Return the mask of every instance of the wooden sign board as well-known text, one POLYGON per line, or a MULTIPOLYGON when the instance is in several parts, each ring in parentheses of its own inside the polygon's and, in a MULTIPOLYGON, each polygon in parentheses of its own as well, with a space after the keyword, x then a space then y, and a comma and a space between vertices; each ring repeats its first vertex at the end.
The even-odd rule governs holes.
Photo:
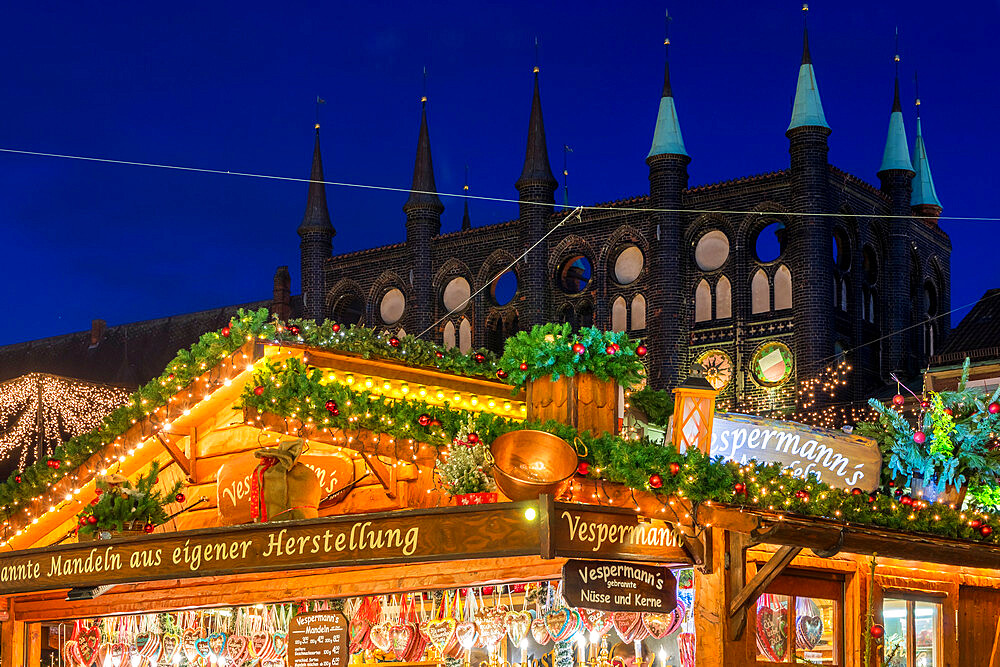
POLYGON ((299 614, 291 619, 287 634, 287 667, 341 667, 348 663, 350 656, 348 648, 348 623, 343 614, 333 611, 299 614))
POLYGON ((622 611, 668 613, 676 608, 676 581, 671 571, 666 567, 622 562, 570 560, 562 568, 563 595, 569 605, 612 612, 622 611))
POLYGON ((530 555, 539 553, 539 519, 534 515, 539 503, 527 502, 380 513, 290 522, 255 524, 233 528, 215 528, 9 552, 0 556, 0 594, 169 579, 179 579, 267 571, 530 555))
POLYGON ((554 503, 551 514, 552 555, 562 557, 624 560, 678 564, 691 564, 691 558, 683 548, 681 535, 671 524, 657 520, 646 520, 640 523, 635 512, 610 508, 561 503, 554 503))
POLYGON ((813 427, 797 423, 731 413, 717 413, 714 417, 710 456, 719 456, 742 464, 752 459, 762 463, 778 463, 796 476, 803 477, 811 473, 832 487, 846 489, 860 488, 864 491, 873 491, 879 484, 882 457, 878 445, 873 440, 832 430, 813 427))

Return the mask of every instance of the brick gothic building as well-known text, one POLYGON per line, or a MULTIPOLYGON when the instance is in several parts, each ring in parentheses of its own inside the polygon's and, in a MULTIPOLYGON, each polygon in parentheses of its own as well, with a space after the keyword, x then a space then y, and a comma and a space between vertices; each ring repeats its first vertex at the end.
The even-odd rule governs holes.
MULTIPOLYGON (((912 163, 903 124, 897 77, 878 188, 828 163, 829 129, 823 111, 806 35, 790 124, 786 133, 791 159, 788 169, 689 189, 689 155, 683 142, 667 65, 651 149, 645 158, 649 171, 649 192, 584 211, 581 220, 560 227, 504 276, 463 306, 467 296, 486 284, 568 213, 553 207, 556 186, 547 151, 537 68, 535 72, 524 165, 515 187, 521 201, 518 219, 472 229, 466 208, 461 231, 440 235, 443 205, 436 193, 425 101, 421 114, 411 195, 404 205, 406 241, 343 255, 332 255, 333 230, 322 183, 310 184, 306 212, 300 227, 303 315, 420 333, 457 306, 462 306, 425 335, 447 345, 486 346, 499 351, 510 333, 548 320, 632 331, 649 341, 651 381, 659 387, 672 386, 696 360, 703 361, 722 388, 722 405, 764 410, 794 406, 797 381, 815 375, 841 352, 897 331, 880 342, 851 352, 850 399, 862 399, 894 370, 915 375, 951 328, 949 318, 927 319, 950 310, 950 241, 936 223, 940 211, 918 122, 912 163), (690 210, 736 210, 747 214, 696 213, 690 210)), ((288 269, 280 269, 275 279, 275 310, 290 313, 288 269)), ((318 128, 311 172, 314 182, 323 180, 318 128)))

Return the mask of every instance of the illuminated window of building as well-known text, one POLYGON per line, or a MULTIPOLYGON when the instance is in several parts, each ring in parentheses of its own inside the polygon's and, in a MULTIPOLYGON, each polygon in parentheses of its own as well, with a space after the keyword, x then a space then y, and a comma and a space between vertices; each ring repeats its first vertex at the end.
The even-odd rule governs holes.
POLYGON ((901 594, 897 596, 887 594, 883 602, 884 647, 885 667, 939 667, 944 664, 942 653, 943 648, 941 618, 942 614, 942 605, 930 599, 922 599, 901 594))
POLYGON ((702 322, 711 320, 712 314, 712 300, 711 289, 707 281, 703 279, 697 285, 695 296, 695 323, 702 322))
POLYGON ((627 306, 624 298, 619 296, 614 301, 612 305, 611 330, 617 332, 621 332, 627 330, 627 306))
POLYGON ((631 330, 638 330, 645 329, 646 325, 646 303, 645 298, 641 295, 636 295, 633 299, 631 305, 631 330))
POLYGON ((729 280, 726 276, 722 276, 716 285, 716 300, 715 319, 726 319, 732 317, 732 303, 731 284, 729 280))
POLYGON ((463 317, 460 323, 459 330, 459 349, 464 354, 469 352, 472 347, 472 337, 471 324, 468 319, 463 317))
POLYGON ((768 279, 765 273, 762 269, 758 269, 752 278, 751 287, 751 310, 752 314, 756 314, 768 312, 771 308, 770 299, 770 287, 768 279))
POLYGON ((774 309, 779 310, 790 309, 792 306, 792 279, 790 271, 785 265, 781 265, 776 271, 774 281, 774 309))
POLYGON ((443 344, 446 349, 449 349, 455 347, 456 341, 456 332, 454 324, 450 321, 445 324, 443 335, 443 344))

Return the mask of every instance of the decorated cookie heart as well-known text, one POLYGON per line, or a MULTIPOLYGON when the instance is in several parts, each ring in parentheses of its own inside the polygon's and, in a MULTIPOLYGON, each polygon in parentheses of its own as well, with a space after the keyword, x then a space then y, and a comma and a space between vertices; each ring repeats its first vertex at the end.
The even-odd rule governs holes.
POLYGON ((553 641, 559 642, 564 641, 577 632, 582 626, 580 615, 575 609, 571 609, 567 607, 563 607, 550 612, 545 615, 545 623, 549 634, 553 641))
POLYGON ((475 644, 478 637, 478 631, 474 622, 470 621, 461 621, 456 624, 455 633, 459 644, 464 648, 470 648, 475 644))
POLYGON ((679 630, 686 614, 686 606, 678 599, 676 607, 670 615, 670 622, 665 635, 671 635, 679 630))
POLYGON ((530 612, 521 610, 523 611, 508 611, 505 615, 506 634, 515 646, 519 645, 521 641, 527 634, 530 628, 532 618, 530 612))
POLYGON ((584 627, 587 631, 601 636, 607 633, 612 627, 612 619, 610 614, 604 611, 584 608, 580 608, 577 610, 580 615, 581 621, 584 627))
POLYGON ((215 656, 219 656, 223 654, 228 638, 227 634, 220 632, 216 632, 208 636, 210 650, 215 656))
POLYGON ((784 661, 787 649, 787 637, 785 630, 784 613, 776 612, 769 607, 764 606, 757 609, 757 646, 769 661, 776 662, 784 661))
POLYGON ((369 638, 371 642, 375 647, 384 652, 390 651, 392 647, 390 633, 393 625, 387 621, 382 623, 372 626, 369 632, 369 638))
POLYGON ((642 614, 642 620, 645 628, 649 635, 656 639, 660 639, 667 636, 673 616, 673 612, 669 613, 652 613, 648 612, 642 614))
POLYGON ((78 632, 77 639, 77 648, 79 664, 83 667, 88 667, 95 662, 101 645, 101 637, 100 632, 97 626, 90 626, 78 632))
POLYGON ((62 652, 63 659, 67 667, 84 667, 80 664, 79 651, 77 647, 77 641, 72 639, 66 641, 63 643, 62 652))
POLYGON ((506 617, 507 609, 504 605, 494 608, 490 608, 476 614, 476 621, 479 634, 479 644, 482 646, 494 646, 503 638, 506 633, 506 617))
POLYGON ((235 635, 228 637, 226 644, 225 651, 226 663, 238 667, 244 663, 249 657, 250 643, 249 637, 242 635, 235 635))
POLYGON ((277 659, 284 661, 287 653, 287 632, 279 631, 273 634, 273 640, 274 654, 277 659))
POLYGON ((445 618, 441 619, 428 621, 426 625, 426 631, 429 640, 432 644, 439 652, 443 653, 448 645, 455 636, 456 622, 454 618, 445 618))
POLYGON ((197 654, 203 658, 207 658, 210 656, 212 648, 208 637, 203 637, 201 638, 197 638, 194 643, 197 654))
POLYGON ((824 627, 823 619, 819 616, 801 616, 797 619, 796 626, 796 642, 798 646, 804 649, 810 650, 816 647, 822 638, 824 627))
POLYGON ((163 633, 161 640, 162 646, 162 659, 164 663, 172 663, 175 656, 179 653, 181 646, 181 637, 177 633, 163 633))
POLYGON ((196 643, 200 636, 200 632, 194 628, 188 628, 182 631, 182 649, 186 658, 189 662, 193 662, 199 655, 197 650, 196 643))
POLYGON ((638 612, 614 612, 612 618, 614 627, 623 642, 632 642, 637 640, 640 634, 645 634, 645 629, 642 624, 641 614, 638 612))
POLYGON ((544 618, 534 618, 530 625, 530 632, 535 642, 540 645, 545 645, 552 641, 546 625, 546 622, 544 618))
POLYGON ((398 659, 401 659, 407 652, 414 640, 416 629, 411 623, 404 623, 391 626, 389 634, 391 649, 398 659))
POLYGON ((251 636, 250 645, 252 656, 261 662, 275 658, 273 639, 270 633, 260 632, 251 636))

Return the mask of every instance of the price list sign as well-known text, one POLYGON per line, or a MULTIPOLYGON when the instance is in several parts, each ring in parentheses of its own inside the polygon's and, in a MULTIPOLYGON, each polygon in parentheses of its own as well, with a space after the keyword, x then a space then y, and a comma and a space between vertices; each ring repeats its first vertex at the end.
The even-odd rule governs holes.
POLYGON ((299 614, 291 620, 287 636, 287 667, 341 667, 348 663, 348 622, 341 613, 332 611, 299 614))

